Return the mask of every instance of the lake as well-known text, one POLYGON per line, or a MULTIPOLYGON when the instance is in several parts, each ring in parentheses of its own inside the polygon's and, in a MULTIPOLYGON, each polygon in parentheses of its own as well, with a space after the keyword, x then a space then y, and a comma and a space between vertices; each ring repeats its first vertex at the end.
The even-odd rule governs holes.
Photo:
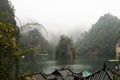
POLYGON ((92 71, 97 70, 103 66, 104 62, 105 62, 108 68, 113 69, 114 69, 115 65, 114 63, 107 61, 114 58, 106 57, 89 57, 77 56, 75 60, 60 60, 58 61, 57 59, 57 61, 53 59, 49 59, 45 58, 47 59, 43 58, 42 60, 42 58, 37 62, 33 63, 29 63, 28 65, 28 63, 24 63, 24 67, 22 67, 23 72, 27 71, 28 70, 32 71, 33 72, 37 72, 41 71, 47 74, 52 72, 53 71, 57 68, 68 67, 74 71, 72 72, 79 72, 83 71, 94 72, 92 71))

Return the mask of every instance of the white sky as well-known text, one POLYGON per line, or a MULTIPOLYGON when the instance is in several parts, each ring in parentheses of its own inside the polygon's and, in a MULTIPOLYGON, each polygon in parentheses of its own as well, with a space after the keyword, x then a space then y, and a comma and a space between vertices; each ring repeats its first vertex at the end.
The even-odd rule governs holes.
POLYGON ((17 17, 22 21, 20 22, 31 21, 38 22, 43 25, 46 29, 51 30, 55 32, 60 31, 66 32, 75 28, 87 27, 87 28, 89 27, 96 22, 99 18, 101 16, 109 12, 110 13, 120 18, 120 0, 11 0, 16 10, 15 12, 17 17))

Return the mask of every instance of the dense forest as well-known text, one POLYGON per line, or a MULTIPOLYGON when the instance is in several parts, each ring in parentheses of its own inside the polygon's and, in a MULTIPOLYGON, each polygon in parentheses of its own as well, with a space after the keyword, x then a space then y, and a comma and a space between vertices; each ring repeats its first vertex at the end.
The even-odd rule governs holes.
POLYGON ((10 2, 7 0, 0 0, 0 74, 1 78, 0 79, 3 80, 13 80, 18 79, 19 71, 19 64, 20 56, 21 56, 19 52, 19 50, 17 46, 17 44, 19 36, 19 30, 16 24, 14 12, 14 8, 11 4, 10 6, 10 2))
POLYGON ((115 56, 115 46, 117 41, 119 40, 120 36, 120 21, 117 17, 112 15, 108 13, 101 17, 100 18, 95 24, 93 24, 91 29, 87 32, 83 33, 81 37, 78 41, 76 47, 76 52, 81 55, 97 56, 115 56))
MULTIPOLYGON (((23 52, 27 50, 28 49, 32 48, 34 49, 33 50, 28 52, 30 53, 25 55, 25 60, 29 61, 32 60, 33 56, 35 60, 37 56, 38 57, 40 54, 49 54, 51 57, 53 52, 52 44, 51 46, 47 40, 46 40, 42 34, 39 29, 38 30, 36 26, 38 25, 35 23, 27 23, 31 25, 28 26, 27 24, 27 29, 25 26, 20 28, 21 29, 20 32, 20 39, 19 40, 21 47, 22 45, 21 50, 23 52), (34 50, 35 47, 37 49, 34 50), (32 27, 35 26, 34 28, 32 27), (32 25, 33 24, 35 25, 32 25), (28 59, 29 58, 31 59, 28 59)), ((41 25, 38 27, 43 27, 41 25)))

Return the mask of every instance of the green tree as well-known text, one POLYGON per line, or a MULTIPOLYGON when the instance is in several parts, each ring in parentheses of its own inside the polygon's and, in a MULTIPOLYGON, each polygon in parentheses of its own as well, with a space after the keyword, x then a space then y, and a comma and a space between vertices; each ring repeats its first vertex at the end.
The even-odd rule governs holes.
POLYGON ((11 3, 10 1, 6 0, 0 0, 0 22, 2 22, 6 25, 11 24, 13 25, 14 31, 15 35, 14 33, 16 39, 18 40, 19 36, 19 29, 16 25, 15 17, 14 12, 14 7, 11 3))
POLYGON ((0 77, 1 77, 0 79, 3 80, 11 80, 18 79, 19 69, 19 59, 20 61, 19 51, 16 45, 17 45, 16 43, 18 39, 19 35, 19 29, 16 25, 15 17, 14 12, 14 8, 10 3, 10 1, 6 0, 0 0, 0 58, 1 56, 0 61, 0 77))
POLYGON ((17 78, 18 76, 19 64, 18 60, 19 62, 19 51, 16 45, 16 43, 14 35, 14 30, 12 25, 6 25, 0 22, 0 77, 1 77, 0 79, 3 80, 13 80, 17 78))

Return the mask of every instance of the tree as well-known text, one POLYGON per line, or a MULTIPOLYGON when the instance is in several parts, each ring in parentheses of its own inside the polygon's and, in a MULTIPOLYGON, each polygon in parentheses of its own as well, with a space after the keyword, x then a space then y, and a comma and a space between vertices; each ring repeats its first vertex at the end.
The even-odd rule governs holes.
POLYGON ((19 61, 20 57, 19 54, 19 50, 18 50, 16 42, 17 42, 19 34, 19 30, 17 26, 16 25, 15 17, 14 12, 14 8, 11 4, 10 6, 10 2, 7 0, 0 0, 0 77, 1 77, 0 79, 3 80, 11 80, 18 79, 19 69, 19 61))
POLYGON ((11 3, 10 1, 6 0, 0 0, 0 22, 2 22, 6 25, 11 24, 13 25, 14 31, 15 34, 14 34, 17 41, 18 41, 19 35, 19 29, 16 25, 15 17, 14 12, 14 7, 11 3))
POLYGON ((19 55, 19 51, 16 45, 16 43, 14 35, 14 30, 12 25, 6 25, 1 22, 0 23, 0 72, 1 80, 14 80, 17 76, 18 78, 18 72, 19 68, 18 64, 19 65, 18 61, 19 59, 18 60, 19 55))

